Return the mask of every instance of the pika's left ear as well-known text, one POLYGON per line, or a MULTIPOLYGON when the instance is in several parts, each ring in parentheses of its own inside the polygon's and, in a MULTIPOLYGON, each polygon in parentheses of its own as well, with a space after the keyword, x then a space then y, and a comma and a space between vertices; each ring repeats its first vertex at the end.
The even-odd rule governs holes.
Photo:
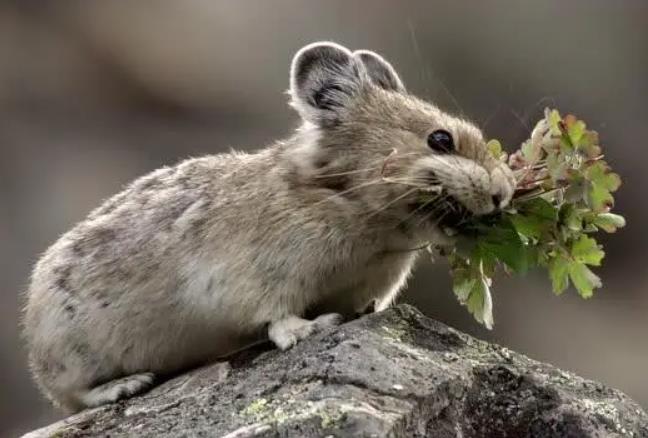
POLYGON ((303 119, 318 125, 323 126, 336 123, 342 116, 360 90, 366 78, 363 65, 355 58, 349 50, 337 44, 328 42, 319 42, 304 47, 294 57, 291 68, 291 105, 299 112, 303 119))
POLYGON ((353 57, 363 63, 371 80, 374 84, 387 90, 405 93, 406 91, 405 87, 399 76, 391 64, 375 52, 364 50, 360 50, 353 52, 353 57))

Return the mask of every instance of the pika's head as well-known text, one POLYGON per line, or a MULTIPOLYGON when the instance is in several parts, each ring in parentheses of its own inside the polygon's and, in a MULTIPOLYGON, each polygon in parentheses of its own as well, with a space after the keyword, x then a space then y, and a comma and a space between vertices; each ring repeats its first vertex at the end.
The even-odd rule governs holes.
POLYGON ((507 205, 513 193, 515 181, 511 170, 488 151, 481 131, 469 121, 447 114, 434 105, 410 95, 393 67, 378 54, 365 50, 352 52, 334 43, 315 43, 300 50, 292 61, 290 90, 291 104, 300 114, 304 122, 300 130, 303 141, 292 153, 307 184, 331 191, 330 199, 360 201, 368 215, 389 216, 401 221, 429 219, 449 226, 469 215, 484 215, 507 205))

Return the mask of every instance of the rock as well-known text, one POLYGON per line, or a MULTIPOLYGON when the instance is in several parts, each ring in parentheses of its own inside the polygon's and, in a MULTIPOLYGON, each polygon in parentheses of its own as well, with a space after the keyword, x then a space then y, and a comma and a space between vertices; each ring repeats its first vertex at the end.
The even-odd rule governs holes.
POLYGON ((86 411, 25 436, 30 438, 43 437, 131 436, 156 437, 223 436, 229 438, 264 437, 648 437, 648 416, 635 402, 620 392, 492 344, 477 340, 426 317, 410 306, 403 305, 344 324, 333 331, 313 336, 287 352, 257 347, 233 357, 230 361, 195 370, 166 382, 145 395, 120 403, 86 411))

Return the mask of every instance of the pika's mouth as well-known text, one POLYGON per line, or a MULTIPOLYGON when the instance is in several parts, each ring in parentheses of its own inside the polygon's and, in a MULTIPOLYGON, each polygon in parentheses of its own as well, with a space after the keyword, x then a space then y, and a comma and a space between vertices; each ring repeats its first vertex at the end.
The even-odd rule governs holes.
POLYGON ((440 214, 439 220, 439 224, 443 226, 450 226, 455 227, 462 224, 470 218, 472 214, 463 204, 453 197, 450 197, 445 201, 446 207, 445 211, 440 214))
POLYGON ((441 227, 456 227, 469 220, 472 214, 463 204, 454 197, 443 192, 438 201, 429 201, 423 200, 410 206, 411 211, 419 217, 424 218, 425 220, 441 227))

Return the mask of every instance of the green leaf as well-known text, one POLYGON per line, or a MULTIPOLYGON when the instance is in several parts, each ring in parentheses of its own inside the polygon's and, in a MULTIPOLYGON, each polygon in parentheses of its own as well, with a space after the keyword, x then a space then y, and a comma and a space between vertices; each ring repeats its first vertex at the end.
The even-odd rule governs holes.
POLYGON ((477 321, 483 324, 489 331, 493 327, 492 304, 492 299, 489 286, 488 285, 488 279, 483 277, 478 281, 477 281, 466 304, 469 311, 477 321))
POLYGON ((487 328, 491 329, 493 325, 492 306, 492 300, 489 286, 491 281, 484 268, 485 264, 477 253, 467 258, 454 251, 449 257, 453 278, 453 289, 460 303, 465 306, 478 322, 484 324, 487 328))
POLYGON ((617 174, 610 171, 609 167, 605 161, 599 160, 588 166, 585 171, 585 177, 590 183, 588 198, 588 203, 593 210, 603 212, 615 204, 611 193, 617 190, 622 182, 617 174))
POLYGON ((581 232, 583 228, 584 213, 586 213, 586 210, 576 208, 573 204, 566 203, 563 206, 560 213, 561 217, 561 221, 570 231, 575 232, 581 232))
POLYGON ((526 239, 539 239, 541 235, 554 226, 557 220, 558 215, 558 211, 551 203, 539 197, 515 204, 516 210, 516 214, 511 214, 507 216, 518 233, 526 239))
POLYGON ((561 136, 561 130, 559 125, 562 120, 561 116, 557 110, 553 110, 545 109, 545 117, 549 125, 552 134, 556 136, 561 136))
POLYGON ((602 286, 600 278, 593 273, 585 264, 577 262, 573 262, 568 265, 569 277, 579 293, 584 298, 590 298, 593 294, 593 290, 602 286))
POLYGON ((600 266, 602 260, 605 254, 597 243, 595 239, 582 235, 578 240, 574 242, 571 248, 571 256, 576 260, 583 263, 595 266, 600 266))
POLYGON ((498 223, 490 227, 481 227, 482 234, 479 239, 477 245, 477 250, 485 257, 494 257, 500 260, 508 266, 515 272, 522 273, 526 272, 528 268, 528 263, 524 244, 519 235, 515 227, 509 219, 502 217, 498 223))
POLYGON ((556 222, 558 215, 558 210, 548 201, 542 198, 534 198, 517 205, 518 211, 524 214, 531 215, 548 222, 556 222))
POLYGON ((486 145, 488 151, 492 154, 493 157, 499 160, 501 158, 505 155, 502 148, 501 143, 497 140, 492 140, 488 141, 486 145))
POLYGON ((567 132, 570 141, 573 146, 578 146, 586 130, 586 126, 584 122, 577 119, 574 115, 569 114, 563 119, 567 132))
POLYGON ((568 273, 568 261, 562 257, 556 257, 550 261, 548 266, 550 278, 552 283, 552 287, 555 294, 559 295, 563 293, 567 288, 569 284, 568 273))
POLYGON ((586 180, 582 176, 578 175, 579 176, 572 177, 567 188, 564 193, 564 199, 568 202, 574 204, 579 203, 586 199, 588 195, 588 191, 591 189, 590 182, 586 180))
POLYGON ((598 134, 594 131, 586 131, 581 138, 580 144, 578 149, 586 158, 591 159, 598 158, 601 154, 601 149, 599 145, 598 134))
POLYGON ((465 302, 469 297, 471 292, 474 287, 476 282, 475 278, 471 276, 471 271, 466 268, 458 268, 453 271, 453 290, 456 295, 461 302, 465 302))
POLYGON ((532 142, 530 139, 522 144, 521 148, 521 152, 522 156, 527 163, 533 163, 537 161, 540 155, 541 151, 541 144, 532 142))
POLYGON ((512 215, 510 219, 516 230, 520 235, 528 239, 539 239, 546 227, 546 222, 534 216, 512 215))
POLYGON ((617 229, 625 226, 626 222, 623 216, 611 213, 601 213, 596 215, 592 222, 596 226, 600 228, 609 233, 614 233, 617 229))
POLYGON ((565 157, 563 153, 553 153, 548 155, 546 159, 547 167, 551 179, 554 184, 560 181, 566 180, 568 177, 569 163, 565 157))
POLYGON ((593 183, 590 183, 588 194, 588 203, 594 211, 606 211, 612 206, 614 201, 612 196, 608 190, 601 186, 593 183))

